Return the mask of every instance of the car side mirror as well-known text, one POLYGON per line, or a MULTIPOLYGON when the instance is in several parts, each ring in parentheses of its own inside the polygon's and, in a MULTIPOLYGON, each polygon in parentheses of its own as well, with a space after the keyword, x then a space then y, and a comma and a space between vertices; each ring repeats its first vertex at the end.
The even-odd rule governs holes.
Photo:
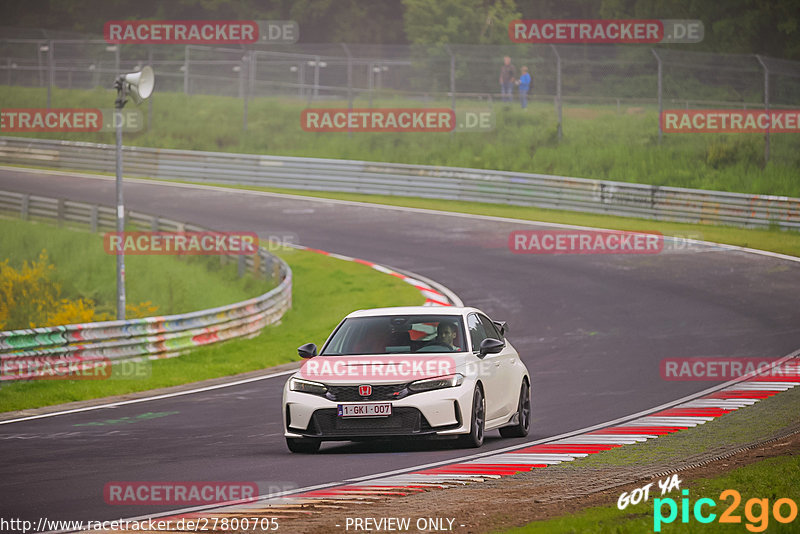
POLYGON ((487 354, 492 354, 501 352, 505 346, 505 342, 492 338, 487 338, 482 341, 480 345, 479 350, 481 356, 485 356, 487 354))
POLYGON ((508 326, 506 322, 504 321, 492 321, 493 323, 497 328, 502 336, 506 335, 505 334, 508 330, 508 326))
POLYGON ((298 348, 298 355, 302 358, 306 359, 311 358, 317 355, 317 346, 313 343, 308 343, 303 345, 298 348))

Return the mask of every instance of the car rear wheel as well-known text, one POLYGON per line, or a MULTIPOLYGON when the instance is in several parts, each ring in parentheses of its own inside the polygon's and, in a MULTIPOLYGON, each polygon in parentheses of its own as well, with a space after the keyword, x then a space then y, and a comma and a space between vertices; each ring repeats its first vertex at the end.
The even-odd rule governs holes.
POLYGON ((470 433, 459 437, 459 443, 462 447, 469 448, 478 448, 482 446, 484 439, 485 411, 485 400, 481 388, 476 386, 473 398, 473 403, 470 428, 470 433))
POLYGON ((312 454, 317 452, 320 448, 321 440, 312 438, 291 438, 287 437, 286 440, 287 445, 290 451, 294 453, 299 453, 312 454))
POLYGON ((512 426, 503 427, 498 430, 503 438, 519 437, 524 437, 528 435, 530 424, 530 414, 531 410, 530 399, 530 387, 524 379, 521 388, 520 395, 516 417, 517 423, 512 426))

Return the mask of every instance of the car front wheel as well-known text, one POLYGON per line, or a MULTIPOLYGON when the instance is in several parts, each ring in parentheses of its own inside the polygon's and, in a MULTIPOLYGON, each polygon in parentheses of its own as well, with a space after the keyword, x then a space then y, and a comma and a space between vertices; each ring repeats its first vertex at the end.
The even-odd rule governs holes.
POLYGON ((485 409, 485 400, 481 388, 476 386, 473 398, 473 403, 470 428, 469 434, 464 435, 459 438, 459 443, 462 447, 469 448, 478 448, 482 446, 484 439, 485 409))

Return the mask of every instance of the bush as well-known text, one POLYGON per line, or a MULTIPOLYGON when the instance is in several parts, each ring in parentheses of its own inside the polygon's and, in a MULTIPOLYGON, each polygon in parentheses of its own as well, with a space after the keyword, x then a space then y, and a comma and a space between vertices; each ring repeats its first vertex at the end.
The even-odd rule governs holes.
POLYGON ((11 329, 35 327, 42 317, 47 315, 48 311, 54 309, 61 291, 60 285, 54 282, 50 278, 55 269, 54 265, 49 264, 46 250, 42 250, 37 260, 30 262, 24 262, 20 270, 10 267, 8 259, 0 263, 0 328, 11 329))
POLYGON ((755 140, 751 138, 745 139, 738 139, 731 141, 726 139, 721 141, 713 142, 707 147, 706 154, 706 163, 713 168, 718 169, 723 167, 732 166, 740 163, 750 167, 759 167, 763 166, 763 153, 758 144, 755 140))
MULTIPOLYGON (((69 299, 61 298, 61 286, 51 278, 57 268, 49 262, 47 251, 43 249, 37 260, 23 263, 22 267, 18 270, 10 266, 8 258, 0 263, 0 330, 10 330, 111 320, 115 317, 110 313, 97 311, 93 300, 85 298, 69 299)), ((147 300, 137 305, 131 304, 126 305, 126 315, 130 318, 139 318, 154 315, 159 308, 147 300)))

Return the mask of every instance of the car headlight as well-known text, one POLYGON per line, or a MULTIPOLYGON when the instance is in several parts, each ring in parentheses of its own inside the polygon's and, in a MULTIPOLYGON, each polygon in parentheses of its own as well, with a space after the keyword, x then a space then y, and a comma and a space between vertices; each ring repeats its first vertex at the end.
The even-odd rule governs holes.
POLYGON ((327 391, 327 386, 321 383, 306 380, 297 378, 291 378, 290 381, 289 387, 291 391, 295 391, 308 393, 318 395, 325 395, 327 391))
POLYGON ((456 374, 446 376, 420 380, 411 383, 408 387, 411 391, 419 392, 432 390, 458 386, 462 384, 465 376, 457 372, 456 374))

